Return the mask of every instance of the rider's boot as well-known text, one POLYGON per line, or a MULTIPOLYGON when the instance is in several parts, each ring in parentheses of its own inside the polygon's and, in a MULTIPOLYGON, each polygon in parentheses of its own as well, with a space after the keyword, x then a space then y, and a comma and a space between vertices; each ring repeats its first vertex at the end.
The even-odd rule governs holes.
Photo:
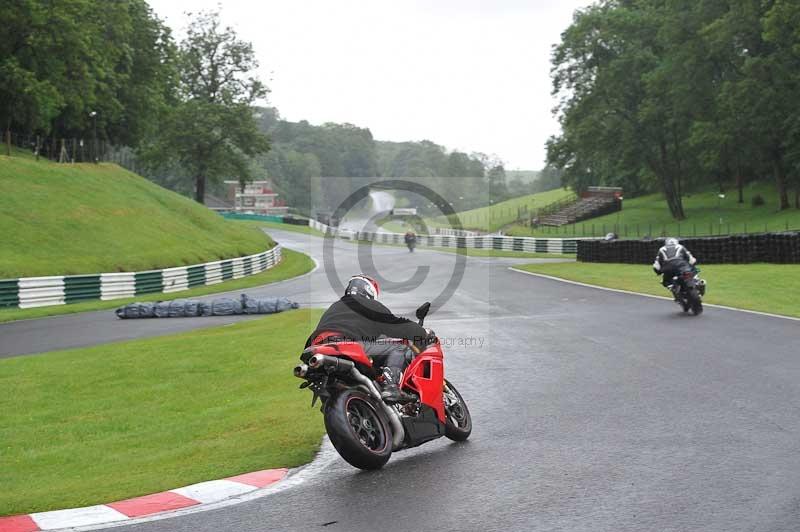
POLYGON ((402 377, 402 373, 400 369, 395 367, 384 367, 382 371, 384 378, 383 389, 381 393, 381 398, 388 403, 394 403, 399 402, 408 396, 400 390, 399 385, 402 377))

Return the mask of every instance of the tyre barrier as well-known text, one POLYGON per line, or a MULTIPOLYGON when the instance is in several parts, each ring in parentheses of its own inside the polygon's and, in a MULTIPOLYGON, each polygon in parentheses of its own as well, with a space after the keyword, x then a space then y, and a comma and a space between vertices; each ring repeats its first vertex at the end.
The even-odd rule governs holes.
POLYGON ((281 247, 277 245, 266 251, 253 255, 189 266, 139 272, 104 273, 87 275, 34 277, 0 280, 0 307, 27 308, 66 304, 91 300, 110 300, 152 293, 168 293, 181 291, 197 286, 212 285, 258 273, 273 267, 281 261, 282 255, 281 247))
MULTIPOLYGON (((488 249, 534 253, 577 254, 578 243, 582 238, 563 239, 559 238, 545 238, 498 236, 489 235, 479 236, 430 235, 417 235, 417 246, 432 247, 482 249, 488 249)), ((362 240, 378 243, 404 245, 404 235, 398 233, 378 232, 354 232, 331 227, 312 219, 308 221, 310 227, 319 231, 326 235, 354 240, 362 240)))
MULTIPOLYGON (((737 264, 761 262, 770 263, 800 263, 800 232, 783 232, 779 233, 736 235, 721 237, 685 238, 680 240, 702 264, 737 264)), ((664 241, 662 238, 651 240, 617 240, 613 241, 593 240, 581 240, 577 246, 577 260, 584 262, 622 263, 637 264, 651 264, 664 241)))

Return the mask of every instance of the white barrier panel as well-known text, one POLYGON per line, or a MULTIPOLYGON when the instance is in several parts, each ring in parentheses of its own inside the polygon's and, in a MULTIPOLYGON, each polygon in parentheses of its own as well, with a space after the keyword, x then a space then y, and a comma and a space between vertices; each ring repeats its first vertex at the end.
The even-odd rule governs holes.
POLYGON ((236 279, 244 277, 244 266, 242 258, 232 259, 233 278, 236 279))
POLYGON ((214 262, 205 264, 206 281, 205 284, 208 285, 216 284, 222 282, 222 278, 221 261, 214 262))
POLYGON ((101 300, 110 300, 135 296, 135 273, 111 273, 101 274, 101 300))
POLYGON ((51 276, 47 277, 41 277, 19 278, 19 308, 27 308, 65 304, 64 281, 64 276, 51 276))
POLYGON ((166 269, 162 271, 162 280, 163 292, 167 293, 185 290, 188 289, 188 284, 187 267, 177 267, 175 268, 166 269))

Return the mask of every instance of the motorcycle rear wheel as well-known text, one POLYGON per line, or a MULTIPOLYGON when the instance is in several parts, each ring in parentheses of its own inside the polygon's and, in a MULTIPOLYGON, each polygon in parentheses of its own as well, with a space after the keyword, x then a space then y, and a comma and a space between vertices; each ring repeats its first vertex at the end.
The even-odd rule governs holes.
POLYGON ((702 300, 698 290, 694 288, 689 291, 689 301, 692 312, 696 316, 703 312, 702 300))
POLYGON ((354 467, 365 470, 380 469, 390 458, 392 451, 392 431, 380 407, 372 397, 360 391, 347 389, 326 401, 324 412, 324 420, 327 433, 333 445, 344 460, 354 467))
POLYGON ((463 398, 453 385, 449 381, 445 380, 444 391, 445 415, 446 419, 445 426, 445 436, 454 441, 464 441, 471 435, 472 426, 471 415, 463 398))

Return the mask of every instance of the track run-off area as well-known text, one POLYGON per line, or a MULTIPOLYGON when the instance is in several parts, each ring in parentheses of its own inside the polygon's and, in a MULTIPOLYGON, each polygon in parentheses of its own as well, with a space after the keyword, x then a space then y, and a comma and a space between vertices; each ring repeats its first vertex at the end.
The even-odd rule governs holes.
MULTIPOLYGON (((800 522, 800 327, 797 321, 710 307, 699 317, 686 316, 670 301, 596 289, 523 274, 508 269, 526 259, 466 257, 463 278, 445 305, 433 309, 426 322, 443 339, 447 377, 458 387, 473 414, 473 437, 461 445, 443 439, 395 454, 382 471, 359 472, 328 451, 299 478, 264 496, 206 510, 124 525, 130 531, 279 531, 312 530, 367 532, 421 530, 454 531, 563 530, 642 531, 796 531, 800 522)), ((459 257, 452 253, 379 246, 360 252, 355 243, 336 241, 326 257, 321 237, 269 230, 282 245, 311 255, 320 265, 313 273, 296 279, 244 291, 253 296, 287 296, 304 306, 325 307, 339 297, 327 275, 334 265, 340 279, 372 268, 387 281, 382 300, 396 312, 410 316, 418 305, 439 295, 450 280, 459 257), (418 268, 427 268, 427 275, 419 287, 410 281, 418 268)), ((225 317, 119 321, 111 310, 0 324, 0 357, 28 355, 54 350, 167 334, 253 318, 225 317)), ((311 399, 298 390, 298 401, 311 399)), ((321 415, 309 407, 308 416, 321 415)))

